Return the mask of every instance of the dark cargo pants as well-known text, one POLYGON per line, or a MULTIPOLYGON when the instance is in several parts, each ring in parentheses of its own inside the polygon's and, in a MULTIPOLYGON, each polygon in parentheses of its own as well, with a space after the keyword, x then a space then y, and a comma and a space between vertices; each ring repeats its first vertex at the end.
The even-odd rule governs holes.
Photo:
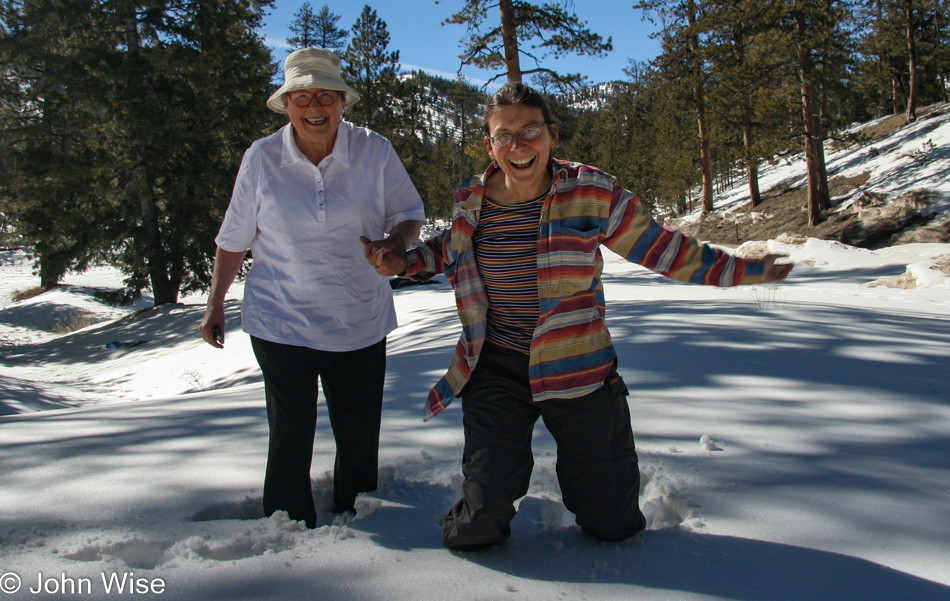
POLYGON ((577 524, 592 536, 605 541, 618 541, 634 535, 645 527, 645 519, 638 505, 640 477, 625 387, 619 375, 612 372, 601 389, 581 398, 533 402, 529 385, 527 356, 487 343, 474 373, 461 394, 465 443, 463 454, 463 498, 450 510, 443 523, 443 544, 452 550, 474 550, 502 542, 510 536, 510 523, 516 513, 513 503, 527 493, 533 465, 531 441, 534 424, 540 416, 557 443, 557 474, 565 507, 575 514, 577 524))
POLYGON ((375 490, 377 486, 378 450, 386 357, 386 339, 363 349, 346 352, 317 351, 309 348, 275 343, 252 337, 252 346, 263 374, 270 435, 263 497, 264 513, 268 516, 279 510, 287 511, 291 519, 304 521, 309 528, 316 527, 316 510, 313 502, 310 474, 317 415, 318 379, 321 384, 336 445, 336 454, 333 476, 335 512, 353 511, 357 493, 375 490))

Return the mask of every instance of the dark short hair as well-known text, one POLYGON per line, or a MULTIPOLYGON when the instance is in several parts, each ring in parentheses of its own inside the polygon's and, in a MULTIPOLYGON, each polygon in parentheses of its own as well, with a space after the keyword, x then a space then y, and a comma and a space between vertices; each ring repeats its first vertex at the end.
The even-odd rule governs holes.
POLYGON ((486 104, 483 126, 486 135, 490 135, 489 120, 498 110, 505 106, 522 105, 540 109, 546 123, 556 123, 547 103, 543 96, 531 87, 521 83, 515 83, 509 82, 494 93, 486 104))

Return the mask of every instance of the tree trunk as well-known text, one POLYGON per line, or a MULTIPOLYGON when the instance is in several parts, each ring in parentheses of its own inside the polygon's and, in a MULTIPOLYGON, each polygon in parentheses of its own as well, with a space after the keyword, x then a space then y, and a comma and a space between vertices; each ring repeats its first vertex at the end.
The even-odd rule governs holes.
POLYGON ((897 115, 900 111, 900 86, 898 77, 895 72, 892 76, 892 114, 897 115))
POLYGON ((800 73, 802 101, 806 143, 806 163, 808 186, 808 203, 809 225, 813 227, 819 223, 821 210, 830 206, 823 150, 823 142, 817 117, 815 103, 810 83, 812 68, 808 47, 805 41, 806 26, 804 16, 800 13, 795 16, 798 30, 798 53, 800 73))
POLYGON ((158 221, 158 211, 153 194, 142 194, 140 202, 140 207, 142 222, 141 228, 144 239, 146 265, 155 305, 176 303, 178 298, 178 290, 169 278, 160 227, 158 221))
MULTIPOLYGON (((942 97, 944 103, 950 102, 950 98, 948 98, 947 77, 947 64, 937 64, 937 72, 938 80, 942 97)), ((935 39, 939 40, 942 39, 942 28, 940 18, 943 13, 939 0, 933 0, 934 17, 933 20, 935 39)))
POLYGON ((906 20, 907 21, 906 32, 908 48, 909 87, 906 114, 906 122, 910 123, 916 120, 917 82, 917 61, 915 25, 912 0, 905 0, 906 20))
MULTIPOLYGON (((752 100, 749 94, 742 94, 743 104, 742 108, 743 130, 743 140, 746 156, 745 160, 746 164, 751 206, 755 207, 762 203, 758 182, 758 163, 753 151, 753 141, 752 137, 753 117, 752 100)), ((744 42, 744 34, 741 28, 737 28, 734 37, 735 54, 739 65, 743 65, 745 61, 744 42)))
MULTIPOLYGON (((703 183, 703 204, 702 213, 705 215, 713 210, 713 186, 712 163, 705 103, 704 74, 699 52, 699 35, 694 31, 690 31, 689 42, 692 58, 696 84, 694 88, 700 141, 702 179, 703 183)), ((689 28, 694 29, 696 24, 696 8, 694 0, 689 0, 687 7, 689 28)))
POLYGON ((751 205, 753 207, 760 205, 762 201, 758 181, 758 161, 752 156, 750 126, 744 124, 743 131, 743 137, 747 155, 746 160, 746 165, 751 205))
POLYGON ((522 73, 520 67, 520 60, 514 10, 512 0, 500 0, 499 5, 504 45, 505 60, 507 71, 507 75, 509 83, 522 83, 522 73))
POLYGON ((879 94, 880 94, 878 110, 876 117, 884 117, 887 113, 886 98, 887 100, 887 90, 885 72, 885 67, 880 56, 876 57, 876 65, 879 82, 879 94))
MULTIPOLYGON (((133 143, 136 164, 131 180, 140 193, 139 208, 140 225, 139 230, 144 247, 146 268, 156 306, 178 302, 178 289, 172 283, 169 277, 159 222, 159 212, 147 174, 148 156, 148 141, 144 133, 138 131, 137 138, 133 143)), ((140 59, 141 44, 138 29, 137 19, 133 9, 126 21, 126 33, 127 47, 133 64, 137 64, 140 59)), ((143 70, 134 68, 130 74, 130 88, 136 91, 129 105, 140 105, 144 96, 144 90, 147 84, 136 77, 143 70)), ((142 114, 140 109, 132 113, 142 114)))
POLYGON ((460 118, 459 122, 460 140, 458 146, 458 155, 459 169, 457 181, 462 181, 465 177, 465 170, 464 159, 465 155, 466 139, 465 135, 466 131, 466 120, 467 120, 465 102, 463 97, 460 103, 460 118))
POLYGON ((40 285, 44 290, 48 290, 58 285, 69 268, 69 263, 64 263, 55 256, 56 253, 51 252, 42 254, 38 257, 40 265, 39 273, 40 279, 40 285))
MULTIPOLYGON (((876 66, 879 84, 880 100, 879 112, 878 117, 882 117, 887 114, 886 100, 887 96, 886 76, 887 68, 883 54, 876 54, 876 66)), ((884 23, 882 0, 877 0, 874 4, 876 22, 880 24, 884 23)))

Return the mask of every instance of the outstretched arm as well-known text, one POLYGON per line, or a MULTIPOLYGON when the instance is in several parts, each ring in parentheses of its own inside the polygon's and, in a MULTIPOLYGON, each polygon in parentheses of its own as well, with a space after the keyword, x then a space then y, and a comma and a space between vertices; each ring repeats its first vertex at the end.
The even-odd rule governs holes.
POLYGON ((607 233, 604 243, 607 247, 629 260, 671 278, 689 283, 720 286, 730 286, 781 281, 790 273, 793 265, 786 263, 776 264, 776 260, 785 256, 772 254, 760 259, 742 259, 684 234, 676 229, 659 225, 642 206, 634 194, 618 186, 614 187, 607 233))

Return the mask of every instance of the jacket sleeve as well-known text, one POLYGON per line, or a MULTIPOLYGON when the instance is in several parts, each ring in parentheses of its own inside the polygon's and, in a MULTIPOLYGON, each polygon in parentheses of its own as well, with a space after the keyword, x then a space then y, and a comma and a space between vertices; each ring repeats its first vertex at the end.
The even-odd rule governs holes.
POLYGON ((444 272, 449 262, 445 258, 450 256, 451 248, 451 230, 447 228, 444 232, 426 241, 421 245, 409 249, 406 254, 406 271, 399 276, 424 281, 436 275, 444 272))
POLYGON ((409 249, 406 256, 407 270, 399 276, 424 281, 437 274, 445 273, 449 281, 454 285, 454 267, 457 260, 457 253, 452 247, 452 231, 458 225, 463 231, 467 226, 474 230, 474 225, 468 218, 466 205, 479 178, 472 177, 463 181, 455 193, 452 226, 440 234, 423 243, 423 245, 409 249))
POLYGON ((606 235, 602 244, 629 260, 670 278, 689 283, 726 287, 736 285, 763 283, 764 267, 762 261, 737 258, 708 244, 701 243, 671 227, 662 226, 653 219, 633 193, 615 184, 611 199, 606 235))

